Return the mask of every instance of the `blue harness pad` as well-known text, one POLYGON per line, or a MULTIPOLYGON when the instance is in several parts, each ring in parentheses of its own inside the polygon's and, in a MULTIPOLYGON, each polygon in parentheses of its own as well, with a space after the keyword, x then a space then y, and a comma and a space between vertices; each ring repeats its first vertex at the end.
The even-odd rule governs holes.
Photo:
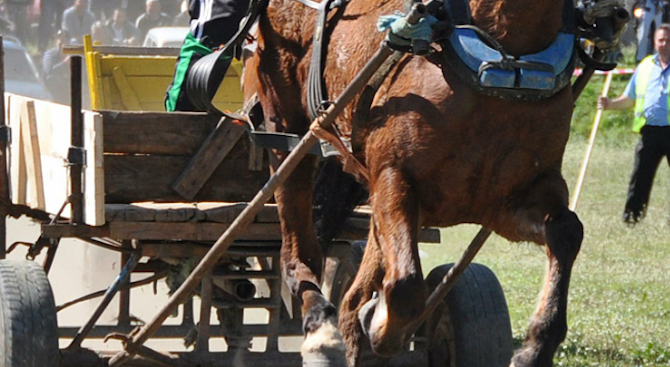
POLYGON ((512 89, 516 88, 538 90, 550 90, 554 89, 557 77, 569 66, 573 53, 575 35, 568 33, 560 32, 557 38, 548 48, 535 54, 525 55, 509 61, 523 61, 512 68, 502 68, 500 62, 504 61, 501 53, 485 44, 472 29, 460 28, 455 28, 449 37, 449 41, 456 54, 469 69, 478 76, 479 84, 483 87, 512 89), (534 70, 534 68, 524 68, 523 63, 530 63, 543 66, 544 70, 534 70))

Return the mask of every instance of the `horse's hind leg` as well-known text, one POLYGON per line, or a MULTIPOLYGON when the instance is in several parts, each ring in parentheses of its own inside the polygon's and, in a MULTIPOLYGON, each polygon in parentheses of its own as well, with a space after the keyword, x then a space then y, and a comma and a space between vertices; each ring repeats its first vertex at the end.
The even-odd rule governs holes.
POLYGON ((324 359, 331 360, 331 365, 344 366, 344 347, 337 329, 337 315, 335 307, 322 294, 319 287, 323 264, 323 253, 317 241, 312 222, 312 175, 315 165, 314 158, 307 156, 299 165, 286 181, 275 193, 281 220, 282 238, 281 258, 283 277, 292 293, 299 298, 302 304, 303 328, 305 339, 302 348, 303 357, 309 366, 309 360, 319 360, 315 363, 323 363, 324 359))
POLYGON ((568 291, 572 267, 580 248, 583 235, 583 227, 576 215, 565 207, 561 207, 548 215, 545 221, 546 248, 549 266, 539 305, 535 315, 531 321, 527 336, 522 347, 513 358, 511 366, 520 367, 527 367, 532 366, 543 367, 552 366, 554 354, 560 343, 564 340, 567 333, 567 311, 568 291))

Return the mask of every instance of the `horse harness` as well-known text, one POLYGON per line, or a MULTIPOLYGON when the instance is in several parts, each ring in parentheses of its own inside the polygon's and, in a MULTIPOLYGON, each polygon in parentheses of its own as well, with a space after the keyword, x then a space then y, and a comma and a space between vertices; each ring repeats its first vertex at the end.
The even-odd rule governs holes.
MULTIPOLYGON (((431 0, 426 3, 431 15, 438 19, 433 26, 432 41, 440 45, 443 62, 438 62, 444 67, 449 67, 466 83, 480 93, 502 99, 532 102, 548 98, 569 85, 577 57, 585 59, 578 42, 574 0, 564 0, 562 19, 563 26, 554 42, 546 49, 537 53, 516 57, 509 55, 495 39, 473 24, 468 0, 431 0)), ((343 137, 338 133, 325 130, 313 131, 321 140, 320 149, 315 149, 311 152, 324 157, 337 156, 348 163, 355 159, 352 152, 360 150, 362 144, 359 132, 366 127, 372 102, 378 89, 405 53, 413 52, 408 42, 401 45, 389 42, 398 37, 390 37, 387 41, 396 51, 372 78, 362 93, 354 115, 351 140, 343 137)), ((295 0, 317 11, 307 90, 308 113, 312 120, 321 116, 329 104, 323 73, 325 64, 323 59, 327 44, 326 29, 329 10, 343 9, 349 0, 324 0, 319 3, 311 0, 295 0)), ((254 123, 249 122, 251 140, 260 148, 290 150, 300 141, 300 135, 255 131, 254 123)), ((256 16, 267 4, 268 0, 255 0, 262 4, 254 9, 256 16)), ((598 64, 595 69, 611 69, 615 64, 598 64)), ((352 166, 363 167, 359 162, 352 166)), ((345 169, 352 164, 344 164, 345 169)))

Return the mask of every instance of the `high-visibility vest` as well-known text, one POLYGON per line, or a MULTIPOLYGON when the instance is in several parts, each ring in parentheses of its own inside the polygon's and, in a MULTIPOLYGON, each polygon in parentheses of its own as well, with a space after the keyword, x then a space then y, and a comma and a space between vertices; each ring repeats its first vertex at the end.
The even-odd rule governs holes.
MULTIPOLYGON (((643 59, 637 67, 635 84, 636 84, 635 92, 636 96, 634 111, 633 132, 639 132, 646 124, 646 119, 644 115, 644 105, 647 88, 654 64, 654 55, 650 55, 643 59)), ((670 106, 670 93, 668 96, 668 106, 670 106)), ((670 107, 668 119, 670 122, 670 107)))

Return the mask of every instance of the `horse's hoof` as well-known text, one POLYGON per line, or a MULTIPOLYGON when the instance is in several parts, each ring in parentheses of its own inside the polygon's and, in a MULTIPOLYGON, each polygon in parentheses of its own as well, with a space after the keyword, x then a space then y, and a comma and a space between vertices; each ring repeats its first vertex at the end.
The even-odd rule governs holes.
POLYGON ((346 367, 345 348, 342 338, 334 323, 330 322, 325 322, 316 330, 307 334, 305 339, 302 345, 301 352, 304 367, 346 367))
POLYGON ((358 317, 360 323, 365 336, 370 337, 369 331, 374 313, 378 303, 379 303, 379 299, 376 291, 370 300, 364 304, 364 306, 359 310, 358 317))

